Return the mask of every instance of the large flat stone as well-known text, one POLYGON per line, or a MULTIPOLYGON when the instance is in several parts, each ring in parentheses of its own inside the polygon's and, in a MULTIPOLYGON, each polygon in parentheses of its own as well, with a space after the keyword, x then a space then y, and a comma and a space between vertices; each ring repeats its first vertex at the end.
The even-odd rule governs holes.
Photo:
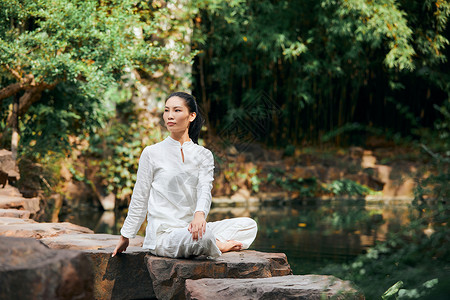
POLYGON ((25 210, 11 209, 0 209, 0 217, 8 217, 24 219, 29 219, 31 214, 30 211, 25 210))
POLYGON ((207 300, 212 299, 219 300, 238 299, 242 300, 269 299, 302 299, 306 300, 327 299, 365 299, 363 294, 356 290, 349 281, 343 281, 333 276, 313 275, 292 275, 288 276, 283 276, 267 278, 247 279, 212 279, 186 280, 186 299, 195 300, 207 300))
POLYGON ((93 231, 88 228, 66 222, 60 223, 38 223, 32 220, 13 218, 4 217, 0 217, 0 236, 19 237, 27 237, 39 239, 44 238, 61 235, 61 234, 84 233, 93 233, 93 231))
POLYGON ((88 258, 82 253, 77 251, 61 250, 54 250, 50 249, 35 239, 28 239, 4 237, 0 236, 0 299, 8 300, 17 299, 93 299, 93 275, 88 258))
MULTIPOLYGON (((86 250, 95 250, 99 249, 112 248, 111 253, 117 244, 120 236, 118 235, 104 234, 82 233, 69 233, 40 239, 41 241, 51 248, 58 249, 86 250)), ((130 246, 138 247, 142 246, 144 238, 138 235, 135 239, 130 239, 130 246)))
POLYGON ((92 263, 91 267, 94 273, 94 299, 151 299, 155 298, 152 282, 144 260, 145 255, 149 252, 139 247, 128 247, 126 252, 119 254, 112 258, 111 256, 113 249, 95 250, 87 250, 83 251, 86 255, 90 257, 92 263))
POLYGON ((153 287, 155 294, 158 299, 185 299, 185 279, 215 278, 262 278, 276 276, 291 275, 292 271, 287 261, 286 255, 282 253, 265 253, 249 250, 244 251, 224 253, 222 256, 214 260, 208 260, 203 258, 187 259, 176 259, 160 257, 149 255, 145 257, 147 266, 153 283, 153 287))
POLYGON ((38 197, 32 198, 25 198, 18 196, 11 196, 1 195, 0 198, 0 208, 5 209, 16 209, 27 210, 31 212, 33 214, 37 213, 40 209, 40 208, 39 204, 40 200, 38 197))

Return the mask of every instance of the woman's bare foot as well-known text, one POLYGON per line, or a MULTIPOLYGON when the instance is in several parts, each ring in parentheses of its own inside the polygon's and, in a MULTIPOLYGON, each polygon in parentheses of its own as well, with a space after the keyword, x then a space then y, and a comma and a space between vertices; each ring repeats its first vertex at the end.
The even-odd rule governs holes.
POLYGON ((241 244, 243 243, 232 240, 229 240, 225 242, 222 242, 216 239, 216 244, 221 252, 223 253, 231 251, 237 251, 241 250, 243 245, 241 244))

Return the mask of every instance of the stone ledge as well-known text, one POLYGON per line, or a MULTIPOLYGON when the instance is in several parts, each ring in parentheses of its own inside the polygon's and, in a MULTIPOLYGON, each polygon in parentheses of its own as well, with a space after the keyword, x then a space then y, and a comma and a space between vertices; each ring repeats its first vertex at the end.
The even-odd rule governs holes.
POLYGON ((31 214, 31 212, 27 210, 9 209, 0 209, 0 217, 7 217, 23 219, 29 219, 31 214))
POLYGON ((33 214, 37 213, 40 209, 40 208, 39 204, 40 200, 38 197, 32 198, 25 198, 18 196, 6 196, 2 195, 0 198, 0 208, 7 209, 13 208, 14 209, 18 209, 27 210, 31 212, 33 214))
POLYGON ((0 236, 19 237, 26 238, 26 237, 39 239, 51 237, 60 235, 64 234, 75 233, 93 233, 93 231, 88 228, 66 222, 60 223, 38 223, 33 220, 29 219, 22 219, 16 218, 0 217, 0 236))
POLYGON ((93 276, 88 259, 81 253, 77 251, 61 250, 56 250, 50 249, 37 240, 32 239, 4 237, 0 236, 0 299, 10 300, 17 299, 92 299, 93 295, 93 276))
POLYGON ((207 300, 212 299, 219 300, 238 299, 242 300, 269 299, 302 299, 306 300, 327 299, 350 299, 361 300, 365 299, 363 295, 353 287, 349 281, 343 281, 333 276, 313 275, 292 275, 268 278, 246 279, 212 279, 186 280, 186 299, 193 300, 207 300))
POLYGON ((155 298, 152 282, 146 266, 144 262, 144 258, 148 253, 148 251, 139 247, 128 247, 124 253, 111 257, 114 248, 96 250, 82 250, 91 260, 91 267, 94 273, 94 299, 150 299, 155 298))
POLYGON ((147 267, 151 277, 155 294, 158 299, 185 299, 185 279, 215 278, 263 278, 275 276, 291 275, 292 271, 287 261, 286 255, 282 253, 265 253, 249 250, 225 253, 222 256, 214 260, 208 260, 204 258, 184 259, 175 259, 160 257, 149 255, 145 256, 147 267))
MULTIPOLYGON (((58 249, 87 250, 93 250, 109 248, 111 254, 117 243, 120 236, 118 235, 104 234, 84 233, 80 233, 77 232, 73 233, 68 233, 50 237, 44 238, 40 240, 51 248, 58 249)), ((130 239, 130 247, 138 247, 142 246, 144 238, 138 235, 135 239, 130 239)))

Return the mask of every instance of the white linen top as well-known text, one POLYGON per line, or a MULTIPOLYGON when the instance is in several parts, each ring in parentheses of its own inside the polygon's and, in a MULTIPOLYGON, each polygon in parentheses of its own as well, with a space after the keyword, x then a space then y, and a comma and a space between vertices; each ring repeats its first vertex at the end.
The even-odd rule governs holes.
POLYGON ((147 225, 143 248, 155 250, 155 245, 157 233, 176 228, 185 228, 192 222, 194 213, 198 211, 203 211, 206 217, 209 213, 211 202, 211 192, 213 179, 214 161, 211 151, 195 143, 190 140, 182 144, 169 136, 159 143, 145 147, 141 154, 137 174, 137 178, 132 195, 127 216, 120 232, 122 236, 134 239, 147 214, 147 225), (184 162, 183 162, 181 149, 184 155, 184 162))

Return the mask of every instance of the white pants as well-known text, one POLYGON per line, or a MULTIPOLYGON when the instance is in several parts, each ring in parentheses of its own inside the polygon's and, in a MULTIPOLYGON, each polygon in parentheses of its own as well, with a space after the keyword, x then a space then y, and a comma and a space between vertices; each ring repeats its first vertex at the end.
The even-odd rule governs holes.
POLYGON ((149 251, 155 255, 176 258, 187 258, 193 256, 205 255, 214 258, 218 257, 222 254, 216 244, 216 239, 222 242, 229 240, 234 240, 243 243, 242 249, 247 249, 255 239, 257 231, 257 225, 254 220, 246 217, 227 219, 220 221, 212 222, 208 222, 206 226, 206 230, 202 238, 194 241, 191 234, 187 228, 176 228, 157 234, 156 248, 149 251))

